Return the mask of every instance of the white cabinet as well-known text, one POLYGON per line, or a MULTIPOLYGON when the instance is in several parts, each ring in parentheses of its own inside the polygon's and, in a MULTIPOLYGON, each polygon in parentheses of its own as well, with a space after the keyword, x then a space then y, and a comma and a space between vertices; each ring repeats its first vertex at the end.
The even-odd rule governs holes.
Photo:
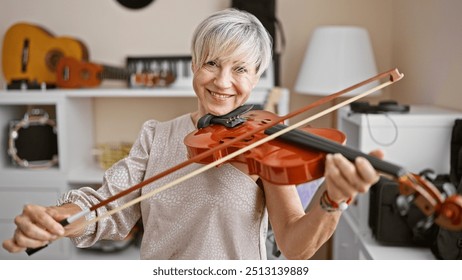
MULTIPOLYGON (((73 90, 7 90, 0 91, 0 214, 0 240, 10 238, 14 230, 13 218, 21 212, 23 205, 30 203, 36 203, 42 205, 54 205, 58 197, 70 187, 101 183, 103 171, 92 156, 92 150, 95 145, 93 106, 94 98, 181 97, 194 97, 193 89, 99 89, 73 90), (29 105, 40 107, 45 107, 51 118, 55 119, 57 128, 59 165, 46 169, 29 169, 15 166, 7 152, 9 135, 8 130, 10 121, 22 119, 29 105)), ((83 258, 88 257, 88 253, 76 252, 69 240, 60 240, 30 257, 25 254, 9 254, 4 250, 0 250, 0 259, 60 259, 83 258)), ((282 89, 278 107, 279 114, 284 114, 288 113, 289 95, 287 89, 282 89)), ((254 104, 264 104, 269 91, 261 89, 253 92, 248 102, 254 104)))
MULTIPOLYGON (((0 137, 1 141, 0 174, 0 237, 1 240, 11 237, 14 230, 13 217, 21 212, 23 205, 27 203, 35 203, 45 205, 55 204, 59 194, 65 190, 67 186, 66 172, 68 167, 66 160, 68 149, 66 145, 66 140, 65 133, 58 133, 59 165, 46 169, 26 169, 14 165, 7 152, 8 148, 9 128, 10 121, 17 120, 21 120, 27 110, 27 105, 35 105, 38 107, 45 107, 49 110, 54 111, 51 114, 60 120, 56 124, 58 131, 65 130, 66 115, 66 100, 62 95, 56 94, 47 94, 39 97, 37 92, 23 93, 9 93, 1 92, 0 97, 0 137)), ((38 253, 32 257, 36 259, 49 258, 61 258, 69 256, 70 250, 66 241, 62 240, 56 242, 48 248, 46 254, 38 253)), ((0 258, 4 259, 8 258, 21 259, 28 258, 25 254, 18 254, 12 255, 3 250, 0 250, 0 258)))
MULTIPOLYGON (((381 148, 385 153, 385 160, 396 164, 405 168, 411 172, 417 173, 427 168, 433 169, 437 173, 448 173, 450 164, 450 142, 452 129, 455 119, 462 118, 462 112, 449 110, 432 106, 412 105, 409 113, 369 114, 361 114, 353 113, 346 107, 340 109, 338 115, 338 129, 344 132, 347 136, 347 145, 367 153, 374 149, 381 148)), ((356 200, 343 215, 342 220, 334 235, 334 257, 339 259, 362 258, 381 259, 432 258, 431 252, 425 248, 401 248, 381 246, 373 239, 368 225, 369 199, 368 194, 358 196, 356 200)))

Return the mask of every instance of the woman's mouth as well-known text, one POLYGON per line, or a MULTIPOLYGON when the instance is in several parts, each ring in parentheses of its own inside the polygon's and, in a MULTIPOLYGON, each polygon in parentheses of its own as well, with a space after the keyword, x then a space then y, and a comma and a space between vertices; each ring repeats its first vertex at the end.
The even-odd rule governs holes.
POLYGON ((225 100, 232 97, 234 95, 230 95, 222 94, 210 91, 210 94, 215 98, 221 100, 225 100))

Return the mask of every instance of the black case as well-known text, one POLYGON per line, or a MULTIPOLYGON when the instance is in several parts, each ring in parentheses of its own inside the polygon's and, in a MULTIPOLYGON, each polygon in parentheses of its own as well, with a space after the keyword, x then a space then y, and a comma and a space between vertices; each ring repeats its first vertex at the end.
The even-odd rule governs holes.
POLYGON ((398 183, 382 176, 377 184, 372 186, 370 190, 369 225, 376 240, 383 245, 400 246, 422 246, 429 247, 436 234, 436 225, 429 228, 424 228, 420 227, 420 223, 426 219, 417 207, 411 204, 408 212, 405 216, 400 214, 396 201, 399 195, 398 183))

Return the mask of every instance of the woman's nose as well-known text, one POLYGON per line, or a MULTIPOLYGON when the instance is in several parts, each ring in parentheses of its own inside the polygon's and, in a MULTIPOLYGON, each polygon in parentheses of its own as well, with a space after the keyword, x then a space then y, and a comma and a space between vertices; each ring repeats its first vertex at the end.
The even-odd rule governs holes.
POLYGON ((217 75, 215 78, 214 82, 217 87, 223 88, 227 88, 231 87, 232 83, 232 72, 226 69, 221 69, 217 74, 217 75))

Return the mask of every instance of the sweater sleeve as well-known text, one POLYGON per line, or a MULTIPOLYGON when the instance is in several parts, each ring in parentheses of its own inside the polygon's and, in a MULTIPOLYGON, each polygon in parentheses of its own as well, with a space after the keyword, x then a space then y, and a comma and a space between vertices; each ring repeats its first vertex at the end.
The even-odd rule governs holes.
MULTIPOLYGON (((129 155, 116 163, 105 172, 102 186, 97 189, 87 187, 71 190, 63 195, 58 202, 58 206, 67 203, 74 203, 82 208, 88 208, 110 197, 143 181, 153 142, 157 121, 152 120, 144 123, 140 132, 130 151, 129 155)), ((72 242, 78 247, 87 247, 91 246, 99 240, 105 239, 114 240, 121 240, 125 238, 141 216, 140 207, 138 203, 101 220, 96 223, 92 223, 87 226, 82 236, 71 238, 72 242)), ((87 221, 99 216, 103 215, 107 212, 123 205, 139 196, 142 191, 136 190, 104 206, 97 209, 86 216, 87 221)))

